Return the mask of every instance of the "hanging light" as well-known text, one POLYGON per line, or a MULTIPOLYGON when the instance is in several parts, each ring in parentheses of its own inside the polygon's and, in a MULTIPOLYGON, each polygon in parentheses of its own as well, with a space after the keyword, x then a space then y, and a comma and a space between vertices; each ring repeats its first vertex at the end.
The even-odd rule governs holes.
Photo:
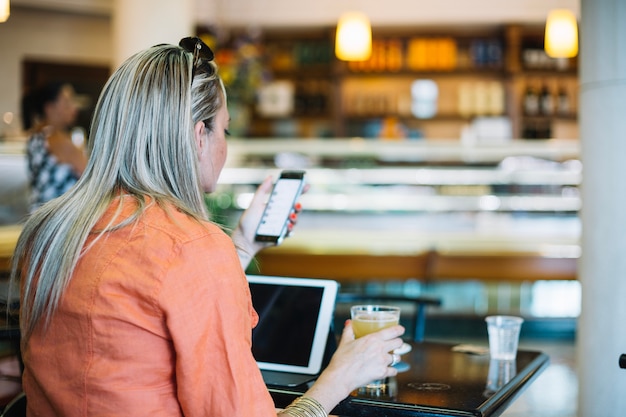
POLYGON ((568 58, 576 56, 578 52, 578 35, 577 22, 575 16, 571 11, 564 9, 557 9, 551 11, 548 15, 546 23, 545 36, 544 42, 547 55, 554 58, 568 58))
POLYGON ((372 49, 372 39, 370 22, 368 18, 364 13, 356 12, 349 12, 343 14, 340 18, 337 26, 335 48, 335 53, 338 59, 348 61, 361 61, 369 59, 372 49))
POLYGON ((0 0, 0 23, 7 21, 10 15, 10 0, 0 0))

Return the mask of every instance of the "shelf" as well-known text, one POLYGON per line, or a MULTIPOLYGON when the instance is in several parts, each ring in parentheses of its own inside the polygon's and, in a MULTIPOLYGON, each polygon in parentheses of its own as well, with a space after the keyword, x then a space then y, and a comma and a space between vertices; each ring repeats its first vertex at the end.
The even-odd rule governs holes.
POLYGON ((407 115, 399 115, 396 113, 381 113, 377 114, 346 114, 345 119, 347 123, 353 122, 366 121, 374 119, 378 119, 392 117, 397 119, 401 122, 412 123, 435 121, 450 121, 467 122, 471 121, 474 117, 467 116, 463 116, 459 114, 438 114, 429 118, 419 118, 407 115))
POLYGON ((578 68, 571 68, 561 69, 557 68, 549 69, 548 68, 542 69, 532 68, 534 69, 527 68, 523 68, 521 73, 527 77, 560 77, 564 76, 569 77, 578 77, 578 68))
POLYGON ((280 121, 303 120, 305 121, 310 120, 329 120, 332 116, 329 112, 325 112, 306 114, 296 114, 285 116, 269 116, 258 114, 258 112, 254 112, 254 117, 261 121, 280 121))
POLYGON ((385 212, 389 213, 400 212, 408 213, 413 212, 510 212, 538 213, 547 212, 576 213, 581 207, 580 197, 547 196, 523 196, 519 195, 511 196, 484 195, 480 196, 452 196, 410 195, 382 190, 375 192, 369 191, 362 193, 351 192, 347 193, 324 193, 316 194, 312 192, 301 197, 301 202, 307 211, 350 212, 385 212))
MULTIPOLYGON (((267 61, 275 64, 273 78, 292 80, 304 91, 307 82, 319 82, 328 84, 325 94, 329 104, 328 128, 323 135, 341 137, 355 134, 374 137, 391 136, 425 137, 439 139, 460 135, 464 125, 472 119, 454 114, 461 105, 473 114, 483 114, 485 103, 494 103, 492 112, 501 113, 511 121, 512 137, 535 137, 522 125, 528 120, 522 113, 525 83, 550 84, 551 89, 565 85, 571 100, 572 114, 545 120, 552 124, 563 121, 576 122, 577 86, 578 69, 577 60, 559 61, 546 57, 542 47, 543 33, 538 27, 515 25, 493 25, 461 30, 457 27, 404 28, 378 28, 373 43, 373 55, 367 63, 349 63, 337 60, 332 53, 333 33, 332 29, 313 31, 274 30, 267 33, 264 40, 264 47, 271 52, 267 61), (409 119, 411 101, 411 81, 415 79, 433 79, 439 86, 438 108, 444 114, 430 119, 409 119), (381 127, 366 125, 368 118, 388 116, 398 117, 413 125, 386 135, 381 127), (309 48, 325 58, 310 62, 300 55, 309 48), (485 92, 484 84, 498 84, 500 91, 485 92)), ((566 129, 549 126, 545 131, 558 137, 569 137, 577 128, 566 129)), ((255 136, 283 136, 278 130, 271 126, 265 130, 251 130, 255 136)), ((315 129, 302 128, 297 133, 303 136, 315 136, 315 129)), ((291 116, 295 122, 309 118, 311 114, 304 113, 291 116)))
POLYGON ((423 71, 409 70, 403 70, 391 72, 373 71, 355 71, 347 70, 342 75, 347 78, 364 78, 375 77, 396 78, 400 77, 425 78, 434 78, 456 76, 482 77, 486 76, 501 77, 504 70, 503 68, 484 68, 477 67, 473 68, 456 69, 436 71, 432 70, 423 71))
POLYGON ((571 121, 575 121, 578 119, 577 115, 573 113, 565 114, 543 115, 530 115, 524 114, 521 118, 525 121, 529 121, 544 122, 558 120, 571 121))
POLYGON ((272 79, 279 80, 283 79, 296 81, 309 78, 322 79, 334 79, 334 74, 329 70, 330 66, 329 64, 310 64, 312 65, 299 66, 290 70, 272 70, 272 79))
MULTIPOLYGON (((550 185, 579 186, 582 179, 582 173, 578 170, 553 170, 541 169, 509 171, 494 169, 432 168, 415 168, 367 168, 351 169, 307 168, 307 181, 320 186, 345 185, 349 184, 370 185, 414 185, 418 186, 453 185, 550 185)), ((234 168, 230 167, 223 170, 219 180, 219 184, 229 185, 246 184, 260 184, 268 174, 268 168, 234 168)), ((269 173, 275 175, 279 173, 280 169, 270 169, 269 173)))
POLYGON ((515 141, 506 144, 466 147, 457 142, 420 141, 410 142, 389 142, 335 139, 331 140, 288 140, 232 142, 228 165, 220 176, 218 192, 229 196, 235 209, 245 208, 255 188, 269 173, 276 178, 281 170, 274 165, 274 160, 282 158, 296 164, 298 169, 306 169, 310 191, 301 197, 302 204, 311 212, 345 213, 543 213, 575 216, 582 206, 577 188, 582 182, 582 170, 580 162, 575 160, 578 154, 577 142, 539 141, 535 142, 515 141), (351 168, 348 161, 352 158, 361 162, 361 168, 351 168), (485 163, 489 160, 489 165, 468 166, 468 161, 485 163), (454 165, 426 166, 443 161, 454 165), (339 161, 347 166, 336 166, 333 161, 339 161), (407 163, 411 166, 393 166, 399 163, 407 163), (391 165, 381 167, 382 160, 391 165), (252 163, 263 166, 248 168, 252 163))
POLYGON ((326 157, 346 159, 351 158, 370 158, 384 162, 431 163, 443 163, 453 162, 463 164, 479 163, 488 164, 496 164, 510 156, 525 156, 557 161, 562 161, 579 158, 581 144, 576 140, 519 140, 503 141, 499 143, 476 145, 464 145, 458 140, 399 140, 395 141, 369 140, 358 138, 336 138, 325 140, 290 138, 292 139, 263 139, 243 140, 229 139, 229 166, 238 166, 243 158, 249 155, 260 157, 272 157, 281 153, 293 153, 312 158, 322 158, 326 157))

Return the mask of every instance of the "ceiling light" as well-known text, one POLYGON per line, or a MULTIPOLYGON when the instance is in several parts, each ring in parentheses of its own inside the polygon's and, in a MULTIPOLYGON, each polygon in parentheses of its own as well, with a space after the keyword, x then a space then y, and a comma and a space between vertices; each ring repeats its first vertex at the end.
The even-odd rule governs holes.
POLYGON ((571 11, 564 9, 557 9, 551 11, 548 15, 546 23, 545 36, 544 42, 547 55, 553 58, 568 58, 575 57, 578 53, 578 35, 577 22, 575 16, 571 11))
POLYGON ((7 21, 10 15, 10 1, 8 0, 0 0, 0 23, 7 21))
POLYGON ((348 61, 363 61, 369 59, 372 49, 372 38, 370 22, 368 18, 364 13, 356 12, 349 12, 343 14, 340 18, 337 26, 335 48, 335 53, 338 59, 348 61))

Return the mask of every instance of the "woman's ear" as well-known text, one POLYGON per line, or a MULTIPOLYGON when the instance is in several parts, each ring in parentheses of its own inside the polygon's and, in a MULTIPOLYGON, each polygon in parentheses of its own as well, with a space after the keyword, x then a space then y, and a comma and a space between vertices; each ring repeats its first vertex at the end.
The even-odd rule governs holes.
POLYGON ((198 121, 194 126, 194 136, 197 148, 198 148, 198 154, 201 155, 204 150, 205 146, 207 146, 204 141, 203 138, 206 132, 206 127, 203 121, 198 121))

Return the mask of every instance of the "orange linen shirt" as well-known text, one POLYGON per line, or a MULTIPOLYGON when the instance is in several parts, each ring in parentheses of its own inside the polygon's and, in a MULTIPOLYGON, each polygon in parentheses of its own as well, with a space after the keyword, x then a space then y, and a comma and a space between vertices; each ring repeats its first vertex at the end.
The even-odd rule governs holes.
MULTIPOLYGON (((36 329, 24 351, 25 368, 23 384, 28 400, 28 416, 94 417, 103 416, 195 417, 200 416, 276 416, 276 411, 251 352, 251 330, 259 319, 251 304, 249 287, 232 242, 218 227, 207 222, 199 223, 171 207, 167 212, 153 203, 136 223, 106 234, 94 243, 93 236, 86 244, 95 243, 81 258, 59 306, 46 331, 41 325, 36 329)), ((129 198, 122 198, 124 216, 132 212, 134 205, 129 198)), ((114 203, 95 229, 102 228, 118 206, 114 203)))

